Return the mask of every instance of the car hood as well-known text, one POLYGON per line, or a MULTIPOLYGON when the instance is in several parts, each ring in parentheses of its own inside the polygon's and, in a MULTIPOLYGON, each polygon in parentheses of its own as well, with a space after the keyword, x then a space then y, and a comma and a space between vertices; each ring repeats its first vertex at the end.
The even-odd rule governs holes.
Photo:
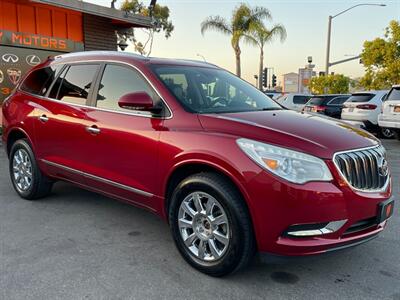
POLYGON ((366 131, 356 128, 339 120, 325 117, 314 114, 303 113, 287 110, 278 110, 274 111, 261 111, 236 113, 214 114, 199 115, 199 119, 204 129, 204 130, 232 135, 239 137, 252 139, 276 145, 311 154, 320 158, 331 159, 336 152, 373 146, 379 143, 377 139, 366 131))

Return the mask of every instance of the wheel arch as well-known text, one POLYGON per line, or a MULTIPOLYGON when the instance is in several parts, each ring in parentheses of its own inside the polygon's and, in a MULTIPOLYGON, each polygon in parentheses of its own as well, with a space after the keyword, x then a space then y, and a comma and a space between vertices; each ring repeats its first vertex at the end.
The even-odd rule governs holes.
POLYGON ((15 142, 21 139, 27 139, 30 145, 32 146, 33 144, 31 139, 26 132, 26 131, 21 128, 13 128, 11 129, 10 129, 6 136, 6 147, 7 155, 9 156, 12 146, 15 142))
POLYGON ((230 170, 220 165, 214 163, 210 161, 196 160, 189 160, 181 162, 174 167, 168 175, 164 185, 164 204, 162 213, 164 218, 167 219, 168 212, 170 203, 170 198, 175 188, 181 181, 189 176, 200 173, 205 172, 210 172, 218 174, 222 176, 232 184, 232 185, 241 196, 248 210, 249 215, 251 219, 252 224, 254 231, 255 229, 253 222, 253 215, 250 201, 248 201, 249 197, 242 183, 238 178, 240 178, 239 172, 235 170, 230 170))

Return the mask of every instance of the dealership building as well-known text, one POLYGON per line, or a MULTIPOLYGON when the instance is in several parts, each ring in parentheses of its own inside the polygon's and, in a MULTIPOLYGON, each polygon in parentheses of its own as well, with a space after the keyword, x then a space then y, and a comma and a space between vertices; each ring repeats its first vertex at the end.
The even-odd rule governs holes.
POLYGON ((108 50, 118 50, 118 45, 116 31, 134 27, 151 27, 150 18, 138 15, 129 14, 119 10, 76 0, 0 0, 0 104, 11 92, 23 74, 46 59, 47 57, 75 51, 108 50))

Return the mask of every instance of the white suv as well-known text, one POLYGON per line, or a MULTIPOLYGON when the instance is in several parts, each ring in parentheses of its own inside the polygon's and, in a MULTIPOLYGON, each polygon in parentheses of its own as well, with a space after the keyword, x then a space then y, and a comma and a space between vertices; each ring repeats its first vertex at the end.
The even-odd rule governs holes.
POLYGON ((378 119, 379 126, 393 130, 396 134, 398 139, 400 139, 400 85, 395 85, 388 94, 385 101, 383 105, 382 112, 379 116, 378 119))
POLYGON ((352 125, 364 128, 369 131, 377 133, 380 136, 386 138, 391 138, 394 136, 394 132, 390 129, 384 128, 379 127, 378 122, 378 116, 380 113, 382 108, 382 104, 388 92, 386 89, 381 91, 374 91, 362 92, 354 93, 344 104, 341 115, 342 120, 352 125))
POLYGON ((307 94, 288 93, 290 94, 285 94, 282 96, 276 99, 276 101, 284 107, 288 109, 299 111, 301 111, 312 96, 313 95, 307 94))

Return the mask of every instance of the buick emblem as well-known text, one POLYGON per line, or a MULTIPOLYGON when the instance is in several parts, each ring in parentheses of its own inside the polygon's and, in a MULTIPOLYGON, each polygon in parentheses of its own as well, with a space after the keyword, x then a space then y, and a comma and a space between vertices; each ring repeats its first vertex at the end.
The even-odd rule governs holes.
POLYGON ((378 171, 380 176, 385 177, 387 176, 389 171, 388 164, 387 160, 384 158, 383 158, 379 161, 378 166, 378 171))
POLYGON ((8 69, 7 72, 9 78, 13 85, 16 85, 21 77, 22 73, 22 71, 18 69, 10 68, 12 69, 8 69))
POLYGON ((3 83, 4 79, 4 74, 0 69, 0 84, 3 83))
POLYGON ((28 65, 33 66, 35 66, 41 63, 41 59, 36 55, 30 55, 26 57, 26 61, 28 65))
POLYGON ((2 56, 2 60, 7 63, 17 63, 19 61, 19 57, 14 54, 11 54, 7 53, 2 56))

